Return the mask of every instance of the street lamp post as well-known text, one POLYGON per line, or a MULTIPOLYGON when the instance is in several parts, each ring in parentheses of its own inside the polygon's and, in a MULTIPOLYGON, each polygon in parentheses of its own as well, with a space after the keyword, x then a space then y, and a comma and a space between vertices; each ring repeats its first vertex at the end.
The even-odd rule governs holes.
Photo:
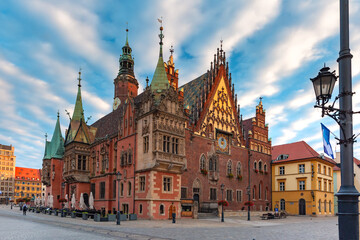
POLYGON ((248 201, 249 205, 248 203, 248 215, 247 220, 250 221, 250 205, 251 195, 250 180, 250 159, 252 155, 250 151, 250 148, 248 151, 248 185, 247 189, 248 201))
POLYGON ((117 195, 118 200, 118 204, 117 219, 117 225, 120 225, 120 196, 119 198, 120 192, 120 182, 122 174, 118 171, 116 175, 116 178, 118 186, 118 197, 117 195))
POLYGON ((221 187, 222 197, 222 205, 221 203, 222 209, 221 218, 221 222, 224 222, 224 207, 223 209, 224 205, 224 201, 223 194, 225 185, 224 184, 220 184, 222 185, 219 187, 221 187))
POLYGON ((332 105, 324 106, 330 99, 336 79, 334 72, 330 73, 329 68, 325 67, 321 69, 317 77, 311 79, 313 83, 317 101, 316 107, 322 109, 322 116, 327 115, 336 121, 340 127, 340 137, 339 141, 340 147, 341 171, 341 186, 339 191, 336 195, 338 198, 338 205, 339 239, 359 239, 359 219, 358 198, 359 194, 354 185, 353 152, 353 145, 355 138, 353 131, 352 115, 357 112, 352 112, 352 91, 351 68, 351 60, 352 56, 350 52, 349 43, 349 4, 348 0, 340 0, 340 49, 338 61, 339 65, 339 94, 332 105), (336 100, 339 100, 339 109, 334 107, 336 100))

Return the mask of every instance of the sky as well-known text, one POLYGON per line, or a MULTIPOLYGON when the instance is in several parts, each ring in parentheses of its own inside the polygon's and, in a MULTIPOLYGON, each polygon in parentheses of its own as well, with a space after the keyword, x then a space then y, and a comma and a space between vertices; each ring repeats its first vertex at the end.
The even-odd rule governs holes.
MULTIPOLYGON (((146 76, 151 80, 158 60, 159 44, 159 23, 157 19, 162 17, 164 30, 164 58, 168 59, 170 54, 168 50, 173 44, 175 65, 179 70, 179 85, 184 84, 206 72, 222 39, 230 70, 244 119, 254 116, 259 97, 263 97, 263 105, 266 110, 266 121, 269 125, 269 136, 272 140, 272 146, 304 140, 319 153, 323 152, 320 123, 324 123, 335 135, 339 136, 338 125, 329 117, 321 118, 321 112, 314 108, 315 96, 310 78, 314 77, 325 64, 338 73, 337 61, 339 49, 339 0, 222 0, 174 0, 160 1, 80 0, 76 1, 66 0, 2 0, 0 6, 0 143, 15 146, 16 166, 35 168, 41 168, 46 132, 51 140, 59 110, 63 136, 70 121, 64 110, 72 113, 76 99, 78 70, 82 68, 82 94, 85 117, 92 116, 88 123, 91 124, 111 111, 114 91, 113 81, 119 70, 119 59, 126 37, 125 28, 129 28, 129 41, 135 60, 135 75, 140 84, 139 93, 144 90, 146 76)), ((353 57, 352 61, 353 91, 358 92, 353 97, 353 111, 360 111, 360 0, 350 0, 350 46, 353 57)), ((354 134, 360 133, 360 117, 358 113, 354 118, 354 134)), ((360 144, 354 143, 354 156, 360 158, 360 144)), ((333 151, 341 149, 332 136, 333 151)), ((333 99, 338 93, 338 83, 333 94, 333 99)))

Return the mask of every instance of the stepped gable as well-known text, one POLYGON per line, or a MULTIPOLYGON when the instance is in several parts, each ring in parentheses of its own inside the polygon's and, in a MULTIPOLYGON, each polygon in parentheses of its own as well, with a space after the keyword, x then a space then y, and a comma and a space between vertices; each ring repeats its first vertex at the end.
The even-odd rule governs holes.
MULTIPOLYGON (((272 147, 272 160, 277 162, 275 163, 282 162, 292 161, 296 160, 312 158, 321 158, 320 154, 317 152, 312 148, 304 141, 300 141, 298 142, 281 145, 275 146, 272 147), (279 160, 277 160, 278 156, 282 154, 284 154, 288 155, 288 158, 279 160)), ((324 160, 333 164, 337 163, 333 160, 329 158, 324 156, 323 160, 324 160)))
POLYGON ((121 105, 123 106, 120 106, 115 110, 105 116, 101 118, 91 125, 91 127, 97 128, 95 139, 97 140, 101 138, 103 138, 107 136, 112 136, 118 133, 118 127, 122 118, 123 118, 124 106, 126 105, 121 105))
POLYGON ((192 105, 196 106, 196 97, 197 97, 201 96, 201 92, 204 87, 205 83, 204 79, 206 79, 208 74, 206 73, 193 80, 180 87, 180 89, 183 89, 184 93, 184 108, 187 109, 191 109, 192 105))

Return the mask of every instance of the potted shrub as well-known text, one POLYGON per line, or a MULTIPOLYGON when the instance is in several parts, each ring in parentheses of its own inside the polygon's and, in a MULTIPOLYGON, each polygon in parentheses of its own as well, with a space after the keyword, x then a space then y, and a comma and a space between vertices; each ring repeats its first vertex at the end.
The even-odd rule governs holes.
POLYGON ((76 218, 76 211, 72 211, 71 214, 71 218, 76 218))
POLYGON ((205 169, 200 169, 200 171, 203 175, 207 175, 208 173, 209 172, 205 169))
POLYGON ((99 213, 95 213, 94 218, 95 223, 96 222, 100 222, 100 214, 99 213))
POLYGON ((84 220, 88 220, 88 212, 82 212, 82 219, 84 220))
POLYGON ((114 214, 108 214, 108 221, 116 221, 116 215, 114 214))
POLYGON ((58 210, 55 210, 53 211, 55 216, 58 216, 58 210))
POLYGON ((230 179, 231 179, 235 176, 231 173, 230 173, 226 176, 230 179))
POLYGON ((263 174, 264 174, 264 171, 263 170, 259 170, 260 173, 263 174))
POLYGON ((120 220, 123 221, 127 221, 127 214, 120 214, 120 220))
POLYGON ((129 220, 137 220, 137 214, 129 214, 129 220))
POLYGON ((219 202, 218 200, 218 205, 221 206, 227 206, 230 204, 225 200, 220 200, 219 202))
POLYGON ((237 178, 240 182, 242 179, 242 175, 237 175, 237 178))
POLYGON ((260 171, 258 169, 254 169, 255 173, 258 173, 260 171))

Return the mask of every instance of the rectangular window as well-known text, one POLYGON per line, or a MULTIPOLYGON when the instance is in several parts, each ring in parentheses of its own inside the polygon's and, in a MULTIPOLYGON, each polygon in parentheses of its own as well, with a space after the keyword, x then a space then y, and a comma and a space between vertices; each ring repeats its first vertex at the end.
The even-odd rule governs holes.
POLYGON ((237 198, 237 200, 236 198, 237 202, 241 202, 242 200, 242 191, 241 190, 237 190, 237 193, 236 191, 237 194, 236 193, 237 198))
POLYGON ((170 152, 170 136, 163 136, 163 152, 170 152))
POLYGON ((171 190, 171 178, 169 177, 164 177, 163 180, 163 191, 166 192, 170 192, 171 190))
POLYGON ((227 189, 226 194, 227 201, 231 202, 232 200, 232 190, 228 190, 227 189))
POLYGON ((324 180, 324 191, 327 191, 327 182, 328 181, 324 180))
POLYGON ((279 190, 281 191, 285 191, 285 182, 280 182, 279 185, 279 190))
POLYGON ((305 181, 301 180, 303 181, 299 181, 299 190, 305 190, 305 181))
POLYGON ((299 173, 305 173, 305 164, 300 164, 299 167, 299 173))
POLYGON ((100 182, 100 199, 104 199, 105 197, 105 182, 100 182))
POLYGON ((318 173, 321 173, 321 166, 322 165, 318 164, 318 173))
POLYGON ((83 169, 84 171, 88 168, 86 168, 86 164, 87 160, 86 162, 86 156, 82 156, 83 158, 82 165, 83 163, 82 167, 82 171, 83 169))
POLYGON ((177 154, 178 154, 178 138, 174 138, 173 136, 172 141, 172 153, 177 154))
POLYGON ((318 190, 321 190, 321 180, 318 180, 318 190))
POLYGON ((326 166, 324 166, 323 169, 323 174, 326 175, 326 166))
POLYGON ((144 143, 143 147, 144 149, 144 153, 147 153, 149 149, 149 136, 145 136, 143 139, 143 145, 144 143))
POLYGON ((140 184, 140 191, 145 191, 145 176, 140 176, 140 182, 139 180, 140 184))
POLYGON ((78 155, 78 167, 77 165, 79 171, 80 169, 81 171, 82 163, 82 156, 80 155, 78 155))
POLYGON ((181 199, 186 199, 187 197, 187 188, 182 187, 181 190, 181 199))
POLYGON ((91 183, 91 191, 93 195, 94 199, 96 195, 95 194, 95 183, 91 183))
POLYGON ((117 183, 116 185, 116 180, 113 180, 113 198, 116 198, 116 189, 117 183))
POLYGON ((210 188, 210 200, 216 201, 217 199, 217 191, 216 190, 218 189, 214 188, 210 188))
POLYGON ((329 182, 329 192, 332 192, 332 184, 333 183, 329 182))
POLYGON ((285 168, 286 167, 283 166, 279 167, 279 173, 280 175, 284 175, 285 173, 285 168))

